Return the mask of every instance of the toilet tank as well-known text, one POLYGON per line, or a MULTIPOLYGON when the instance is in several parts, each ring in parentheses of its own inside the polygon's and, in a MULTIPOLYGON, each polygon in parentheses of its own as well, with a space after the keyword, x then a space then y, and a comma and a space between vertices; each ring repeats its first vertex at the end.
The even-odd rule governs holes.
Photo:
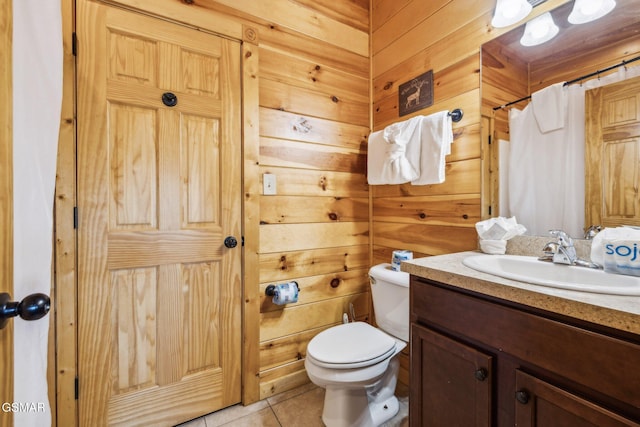
POLYGON ((384 263, 372 267, 369 272, 374 312, 376 323, 380 329, 406 342, 409 342, 409 274, 404 272, 394 271, 389 263, 384 263))

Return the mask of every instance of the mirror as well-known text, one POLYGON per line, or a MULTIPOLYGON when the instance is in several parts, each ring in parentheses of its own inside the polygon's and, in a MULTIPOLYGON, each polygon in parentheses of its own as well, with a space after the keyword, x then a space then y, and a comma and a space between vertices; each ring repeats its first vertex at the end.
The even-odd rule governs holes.
MULTIPOLYGON (((492 141, 509 140, 508 111, 510 107, 496 110, 494 108, 528 96, 532 93, 555 83, 574 80, 611 66, 640 56, 640 3, 636 0, 617 0, 617 6, 612 12, 596 21, 578 25, 569 24, 567 18, 574 5, 573 1, 564 4, 551 11, 555 23, 560 29, 556 37, 542 45, 526 47, 519 43, 524 32, 525 23, 482 46, 481 92, 482 98, 483 125, 488 126, 492 141)), ((483 216, 498 216, 500 211, 499 160, 499 143, 483 146, 483 210, 483 216)), ((526 100, 512 105, 522 110, 527 104, 526 100)), ((639 60, 628 66, 640 65, 639 60)), ((597 74, 603 76, 614 70, 597 74)))

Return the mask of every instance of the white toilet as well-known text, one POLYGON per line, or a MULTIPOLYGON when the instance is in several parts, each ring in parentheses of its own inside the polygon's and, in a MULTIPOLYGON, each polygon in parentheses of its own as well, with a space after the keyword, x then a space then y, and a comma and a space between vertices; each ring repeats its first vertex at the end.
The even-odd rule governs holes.
POLYGON ((305 364, 306 372, 313 383, 326 389, 322 419, 327 427, 377 427, 394 416, 399 410, 398 401, 394 394, 399 366, 397 355, 406 346, 409 339, 409 273, 393 271, 390 264, 378 264, 369 270, 375 316, 379 329, 363 322, 353 322, 332 327, 316 335, 308 344, 305 364))

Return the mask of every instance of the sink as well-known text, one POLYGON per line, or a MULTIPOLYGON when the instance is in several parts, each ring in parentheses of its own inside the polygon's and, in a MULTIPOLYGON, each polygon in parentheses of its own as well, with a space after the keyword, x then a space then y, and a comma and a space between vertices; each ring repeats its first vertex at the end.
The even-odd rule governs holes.
POLYGON ((467 257, 462 261, 464 265, 478 271, 517 281, 556 288, 595 293, 615 295, 640 296, 640 277, 605 273, 603 270, 557 264, 541 261, 535 257, 511 255, 476 255, 467 257))

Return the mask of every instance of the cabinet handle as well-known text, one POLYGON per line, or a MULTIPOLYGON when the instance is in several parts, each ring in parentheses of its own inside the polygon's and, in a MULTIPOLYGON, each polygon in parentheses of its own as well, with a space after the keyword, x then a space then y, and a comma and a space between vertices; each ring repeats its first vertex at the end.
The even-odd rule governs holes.
POLYGON ((515 393, 516 400, 520 403, 523 404, 527 404, 530 398, 529 392, 525 390, 520 390, 515 393))
POLYGON ((475 371, 475 378, 479 381, 485 381, 488 376, 488 371, 484 368, 480 368, 475 371))

